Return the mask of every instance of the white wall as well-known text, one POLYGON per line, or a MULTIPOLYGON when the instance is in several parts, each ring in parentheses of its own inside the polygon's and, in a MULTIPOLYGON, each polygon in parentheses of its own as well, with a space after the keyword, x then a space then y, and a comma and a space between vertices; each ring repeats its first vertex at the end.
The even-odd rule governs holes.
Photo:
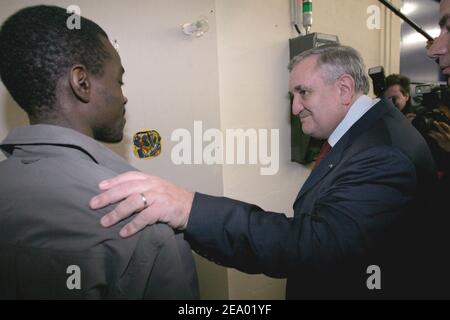
MULTIPOLYGON (((382 65, 385 67, 386 76, 391 73, 399 72, 400 46, 400 19, 383 6, 378 0, 313 0, 313 24, 312 31, 338 35, 339 39, 341 43, 356 48, 363 56, 367 68, 382 65), (367 25, 367 21, 370 16, 366 10, 374 4, 380 8, 381 17, 380 29, 368 29, 367 25)), ((391 3, 400 9, 401 0, 392 0, 391 3)))

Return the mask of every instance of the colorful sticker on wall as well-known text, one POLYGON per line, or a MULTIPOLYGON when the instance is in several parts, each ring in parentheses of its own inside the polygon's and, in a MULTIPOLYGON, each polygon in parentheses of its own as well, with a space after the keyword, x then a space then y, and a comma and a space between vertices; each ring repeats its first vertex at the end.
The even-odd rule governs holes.
POLYGON ((161 154, 162 148, 162 139, 159 133, 155 130, 148 130, 142 131, 136 133, 133 138, 133 142, 134 148, 133 152, 135 156, 142 159, 146 159, 155 157, 161 154))

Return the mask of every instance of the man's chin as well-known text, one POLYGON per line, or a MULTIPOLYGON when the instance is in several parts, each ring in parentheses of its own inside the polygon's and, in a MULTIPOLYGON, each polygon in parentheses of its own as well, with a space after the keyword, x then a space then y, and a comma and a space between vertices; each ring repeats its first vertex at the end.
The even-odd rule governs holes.
POLYGON ((110 143, 119 143, 123 140, 123 136, 124 138, 123 132, 120 136, 112 137, 108 140, 110 141, 105 141, 103 142, 110 143))
POLYGON ((313 132, 305 130, 304 129, 303 133, 313 138, 321 140, 322 139, 326 139, 323 136, 323 135, 316 133, 318 132, 313 132))

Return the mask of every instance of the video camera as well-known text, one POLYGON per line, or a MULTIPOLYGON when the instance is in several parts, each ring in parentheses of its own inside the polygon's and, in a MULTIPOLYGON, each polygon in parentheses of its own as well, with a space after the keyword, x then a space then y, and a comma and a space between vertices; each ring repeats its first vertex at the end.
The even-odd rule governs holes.
POLYGON ((412 122, 415 128, 422 134, 426 134, 431 130, 435 129, 433 121, 443 122, 450 125, 450 119, 442 112, 437 109, 441 106, 445 106, 450 108, 450 88, 444 85, 432 83, 432 84, 417 85, 415 91, 416 97, 420 102, 420 107, 417 108, 417 115, 412 122))
MULTIPOLYGON (((448 86, 437 83, 432 83, 430 84, 421 84, 416 86, 415 91, 416 96, 415 99, 418 104, 414 109, 416 116, 412 122, 415 127, 422 135, 426 135, 430 130, 435 129, 433 121, 443 122, 450 125, 450 119, 445 114, 438 110, 441 105, 450 108, 450 89, 448 86)), ((383 97, 384 94, 387 89, 386 80, 383 66, 377 66, 369 69, 368 73, 372 80, 374 94, 379 98, 383 97)), ((395 105, 395 99, 391 100, 395 105)))

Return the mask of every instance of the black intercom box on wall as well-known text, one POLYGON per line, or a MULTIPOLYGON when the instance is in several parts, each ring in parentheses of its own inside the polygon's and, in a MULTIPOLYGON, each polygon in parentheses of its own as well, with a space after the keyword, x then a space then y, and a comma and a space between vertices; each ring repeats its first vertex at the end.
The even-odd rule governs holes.
MULTIPOLYGON (((318 154, 323 143, 323 140, 319 140, 311 137, 303 133, 299 117, 291 114, 291 161, 300 163, 301 164, 306 164, 312 162, 318 154)), ((319 33, 312 33, 306 35, 297 37, 289 40, 290 55, 290 59, 306 50, 323 45, 333 43, 339 43, 338 37, 334 35, 323 34, 319 33)))

